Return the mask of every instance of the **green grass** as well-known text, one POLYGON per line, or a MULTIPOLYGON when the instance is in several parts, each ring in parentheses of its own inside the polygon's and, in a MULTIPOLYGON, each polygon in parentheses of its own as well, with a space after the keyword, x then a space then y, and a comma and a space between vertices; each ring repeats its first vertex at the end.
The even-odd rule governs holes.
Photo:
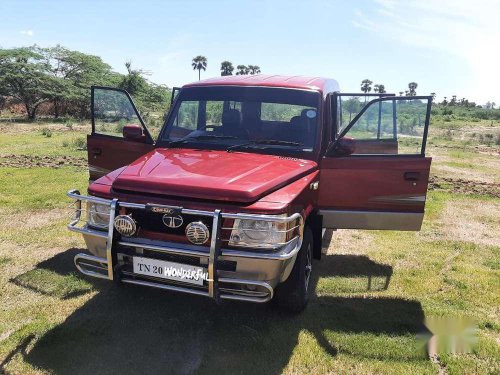
POLYGON ((0 207, 5 208, 16 208, 35 209, 65 207, 68 203, 64 198, 64 194, 72 188, 79 188, 82 192, 86 191, 86 186, 88 179, 87 173, 78 169, 69 167, 60 169, 44 168, 28 168, 24 169, 12 168, 0 168, 0 207))
MULTIPOLYGON (((428 194, 425 220, 421 232, 334 232, 330 253, 314 265, 314 295, 307 309, 300 315, 287 315, 269 306, 229 303, 217 306, 207 299, 143 288, 121 287, 104 281, 88 279, 76 273, 72 258, 85 245, 79 236, 68 233, 65 227, 68 220, 66 191, 72 188, 86 189, 88 173, 76 168, 0 168, 0 363, 6 362, 0 370, 10 374, 41 373, 200 373, 274 374, 278 373, 437 374, 438 366, 429 360, 423 348, 424 319, 431 316, 470 317, 476 321, 479 329, 479 340, 472 353, 456 355, 441 354, 440 361, 449 374, 494 373, 500 372, 500 319, 497 312, 500 301, 500 247, 455 238, 448 217, 448 207, 463 203, 482 208, 468 214, 464 219, 475 225, 491 225, 500 230, 497 217, 489 215, 486 209, 497 201, 490 196, 433 191, 428 194)), ((53 129, 51 137, 42 136, 38 129, 10 137, 0 136, 1 154, 62 155, 84 156, 84 152, 60 146, 61 142, 82 135, 53 129)), ((482 162, 495 163, 497 159, 467 150, 444 149, 444 165, 487 174, 482 162)))

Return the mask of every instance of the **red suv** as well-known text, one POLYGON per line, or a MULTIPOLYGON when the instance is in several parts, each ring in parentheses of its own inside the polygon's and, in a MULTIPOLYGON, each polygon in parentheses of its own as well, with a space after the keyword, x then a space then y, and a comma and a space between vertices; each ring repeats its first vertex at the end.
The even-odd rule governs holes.
POLYGON ((84 274, 111 280, 209 297, 217 301, 227 299, 262 303, 274 299, 289 310, 300 311, 307 305, 313 259, 321 259, 321 241, 324 228, 419 230, 423 219, 431 158, 424 156, 432 97, 341 93, 335 79, 255 75, 221 77, 192 83, 173 91, 171 109, 156 139, 152 137, 128 93, 114 88, 92 87, 92 133, 88 137, 88 159, 91 182, 86 196, 74 190, 67 193, 76 203, 75 216, 68 229, 83 234, 90 253, 75 256, 76 267, 84 274))

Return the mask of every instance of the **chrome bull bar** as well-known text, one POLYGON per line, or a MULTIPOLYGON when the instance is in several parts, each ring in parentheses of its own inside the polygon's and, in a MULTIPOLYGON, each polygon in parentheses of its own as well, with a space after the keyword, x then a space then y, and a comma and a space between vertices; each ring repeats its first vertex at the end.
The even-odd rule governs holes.
POLYGON ((304 224, 303 216, 297 213, 288 217, 252 214, 242 214, 224 213, 220 210, 210 211, 194 210, 171 206, 163 206, 177 209, 186 214, 212 217, 212 228, 211 239, 208 254, 198 251, 179 249, 167 246, 155 246, 122 239, 117 241, 114 235, 114 218, 119 207, 145 209, 147 205, 120 201, 116 199, 109 200, 91 196, 82 196, 78 190, 71 190, 66 195, 75 200, 76 207, 74 219, 67 226, 69 230, 83 234, 100 237, 106 239, 106 259, 82 253, 75 256, 75 265, 80 272, 88 276, 111 280, 114 280, 113 257, 113 244, 124 246, 135 247, 175 254, 208 257, 208 269, 207 290, 203 290, 181 286, 161 283, 154 280, 142 280, 126 277, 131 273, 125 273, 119 280, 125 283, 152 287, 160 289, 199 295, 211 298, 217 301, 221 299, 244 301, 260 303, 266 302, 272 299, 274 291, 269 282, 222 277, 218 277, 218 260, 220 256, 242 257, 273 260, 286 260, 295 256, 300 249, 302 243, 304 224), (242 250, 222 249, 221 242, 221 229, 228 229, 222 227, 222 220, 227 219, 244 219, 270 221, 285 223, 298 221, 299 235, 286 243, 288 251, 283 252, 274 252, 262 253, 242 250), (108 227, 107 232, 76 226, 81 219, 82 201, 105 204, 110 206, 108 227), (250 286, 261 290, 254 290, 232 289, 227 286, 232 285, 250 286))

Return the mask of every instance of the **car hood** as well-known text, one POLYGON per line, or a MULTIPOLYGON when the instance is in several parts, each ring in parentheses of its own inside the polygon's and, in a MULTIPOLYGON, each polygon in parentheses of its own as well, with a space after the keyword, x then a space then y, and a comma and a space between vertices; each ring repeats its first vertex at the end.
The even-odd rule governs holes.
POLYGON ((160 149, 154 150, 138 159, 123 169, 114 181, 112 186, 113 190, 139 194, 155 194, 163 196, 177 196, 197 199, 218 200, 236 202, 253 202, 275 190, 303 176, 317 168, 317 164, 313 161, 279 156, 240 152, 233 152, 209 150, 177 149, 160 149))

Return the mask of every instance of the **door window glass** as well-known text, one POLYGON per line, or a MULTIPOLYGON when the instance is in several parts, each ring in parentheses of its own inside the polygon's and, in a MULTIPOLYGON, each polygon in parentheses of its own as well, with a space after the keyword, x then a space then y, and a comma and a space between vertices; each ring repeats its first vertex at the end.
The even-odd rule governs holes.
POLYGON ((125 92, 109 89, 105 89, 95 88, 93 98, 93 118, 95 127, 94 130, 97 133, 119 137, 123 137, 122 131, 124 126, 130 124, 134 124, 141 125, 142 124, 129 98, 125 92))
POLYGON ((402 99, 398 98, 386 98, 369 104, 344 136, 349 138, 353 147, 351 154, 393 154, 397 155, 406 154, 420 154, 422 149, 424 134, 427 124, 428 99, 412 99, 406 98, 402 99))

